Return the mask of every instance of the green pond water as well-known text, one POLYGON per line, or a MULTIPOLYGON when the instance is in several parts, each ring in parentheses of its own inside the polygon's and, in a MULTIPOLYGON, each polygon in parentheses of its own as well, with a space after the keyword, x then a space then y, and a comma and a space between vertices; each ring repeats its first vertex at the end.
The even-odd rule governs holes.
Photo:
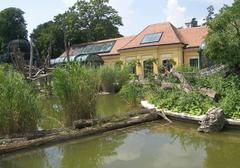
MULTIPOLYGON (((169 124, 163 121, 155 121, 157 122, 148 123, 110 132, 95 136, 82 138, 81 139, 35 149, 5 156, 0 159, 0 168, 240 168, 240 132, 231 130, 225 130, 224 132, 210 135, 197 133, 197 125, 194 125, 180 122, 176 122, 169 124)), ((113 95, 99 96, 97 100, 97 117, 101 118, 115 114, 121 114, 125 112, 135 111, 138 109, 128 106, 119 96, 113 95)), ((60 127, 59 121, 57 101, 53 98, 45 100, 45 111, 44 118, 39 126, 46 129, 60 127)))
POLYGON ((127 128, 106 133, 96 136, 88 137, 64 143, 23 152, 1 158, 0 163, 0 168, 240 168, 240 133, 236 131, 226 130, 224 132, 215 134, 201 134, 196 132, 196 125, 175 122, 172 124, 167 124, 161 120, 156 122, 148 123, 137 126, 127 128))
MULTIPOLYGON (((113 115, 121 115, 122 113, 133 112, 131 111, 136 111, 140 108, 138 107, 133 107, 129 105, 126 104, 126 103, 120 96, 116 95, 101 95, 97 97, 96 113, 97 117, 97 118, 101 118, 113 115)), ((39 126, 44 129, 48 129, 61 127, 61 123, 59 122, 61 119, 59 113, 57 100, 53 97, 52 97, 45 100, 43 106, 44 108, 43 112, 44 110, 43 118, 39 126)))

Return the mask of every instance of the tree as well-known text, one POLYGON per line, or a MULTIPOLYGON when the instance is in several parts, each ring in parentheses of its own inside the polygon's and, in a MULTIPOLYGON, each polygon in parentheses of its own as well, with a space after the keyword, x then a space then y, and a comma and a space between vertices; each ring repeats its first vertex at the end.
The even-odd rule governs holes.
POLYGON ((31 34, 31 38, 34 39, 34 42, 40 53, 41 59, 43 59, 47 56, 48 52, 48 49, 51 44, 52 48, 52 52, 53 58, 56 57, 58 57, 64 50, 63 42, 63 38, 62 33, 54 21, 50 21, 43 24, 37 26, 37 28, 33 30, 33 33, 31 34))
POLYGON ((24 18, 23 16, 24 12, 20 9, 11 7, 3 10, 0 13, 0 52, 3 52, 4 48, 11 40, 19 38, 26 39, 27 37, 26 23, 24 18))
POLYGON ((65 13, 55 16, 53 21, 38 26, 33 32, 31 36, 37 41, 38 46, 40 50, 46 50, 41 53, 46 53, 47 47, 42 46, 48 46, 50 41, 48 37, 52 37, 51 41, 54 46, 53 47, 57 51, 55 56, 59 56, 61 51, 65 51, 68 47, 68 43, 74 44, 78 44, 88 42, 112 38, 120 37, 121 35, 118 30, 118 26, 122 26, 122 21, 117 11, 108 5, 109 0, 93 0, 87 1, 83 0, 79 0, 67 11, 65 13), (54 25, 53 27, 50 25, 54 25))
POLYGON ((213 19, 214 11, 214 7, 211 5, 207 8, 208 14, 206 18, 206 20, 207 22, 213 19))
POLYGON ((235 67, 240 67, 240 0, 235 0, 232 6, 225 6, 221 9, 219 14, 217 14, 215 18, 211 20, 207 23, 208 27, 208 34, 205 40, 206 40, 206 47, 205 52, 208 57, 218 63, 229 64, 227 65, 232 65, 235 67))

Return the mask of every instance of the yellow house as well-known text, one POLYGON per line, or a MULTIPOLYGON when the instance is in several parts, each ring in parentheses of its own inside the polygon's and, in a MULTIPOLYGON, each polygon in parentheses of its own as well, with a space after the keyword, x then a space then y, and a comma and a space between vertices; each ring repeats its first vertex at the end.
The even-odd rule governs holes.
POLYGON ((207 27, 203 26, 186 28, 177 28, 168 22, 163 22, 165 23, 153 24, 148 26, 142 31, 138 34, 134 36, 124 37, 99 41, 88 44, 84 44, 76 45, 71 48, 70 55, 73 55, 80 51, 84 54, 94 51, 101 57, 103 58, 105 65, 113 65, 120 61, 125 63, 130 62, 134 60, 138 62, 135 69, 135 73, 140 76, 144 76, 149 70, 156 74, 158 73, 158 68, 169 60, 173 60, 175 62, 175 66, 184 65, 195 66, 199 66, 199 55, 198 51, 199 47, 204 40, 204 38, 207 34, 207 27), (151 65, 149 65, 150 60, 152 60, 151 65))

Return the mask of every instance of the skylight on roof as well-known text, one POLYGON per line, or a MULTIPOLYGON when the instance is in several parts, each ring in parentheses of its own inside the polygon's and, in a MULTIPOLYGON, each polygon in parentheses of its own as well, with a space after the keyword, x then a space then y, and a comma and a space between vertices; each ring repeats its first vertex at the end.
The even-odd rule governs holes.
POLYGON ((106 43, 91 44, 77 47, 75 50, 76 51, 75 55, 79 55, 92 54, 102 53, 106 53, 111 51, 115 43, 116 42, 104 42, 106 43))
POLYGON ((160 33, 156 33, 148 34, 145 35, 141 42, 141 44, 150 43, 159 42, 162 35, 161 31, 160 33))

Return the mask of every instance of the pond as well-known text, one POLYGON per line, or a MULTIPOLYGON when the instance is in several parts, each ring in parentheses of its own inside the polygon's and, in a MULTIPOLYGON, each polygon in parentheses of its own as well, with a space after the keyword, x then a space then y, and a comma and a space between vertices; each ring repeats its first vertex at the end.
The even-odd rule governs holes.
POLYGON ((52 146, 48 146, 30 151, 26 152, 23 152, 8 156, 0 160, 0 167, 7 168, 65 168, 160 168, 158 167, 167 168, 236 168, 240 166, 239 157, 240 159, 240 133, 237 131, 226 130, 222 133, 210 134, 201 134, 196 132, 196 125, 175 122, 172 124, 167 124, 162 121, 155 121, 157 122, 148 123, 132 127, 106 133, 96 136, 88 137, 52 146))
MULTIPOLYGON (((112 95, 99 95, 97 98, 96 112, 97 118, 101 118, 106 117, 113 115, 121 115, 122 113, 133 112, 131 111, 136 111, 140 108, 138 107, 133 107, 127 104, 119 95, 115 95, 111 94, 112 95)), ((45 100, 44 100, 44 104, 43 106, 44 108, 43 112, 44 110, 43 118, 39 126, 44 129, 48 129, 61 127, 60 118, 60 117, 57 104, 58 104, 56 98, 52 97, 45 100)))

